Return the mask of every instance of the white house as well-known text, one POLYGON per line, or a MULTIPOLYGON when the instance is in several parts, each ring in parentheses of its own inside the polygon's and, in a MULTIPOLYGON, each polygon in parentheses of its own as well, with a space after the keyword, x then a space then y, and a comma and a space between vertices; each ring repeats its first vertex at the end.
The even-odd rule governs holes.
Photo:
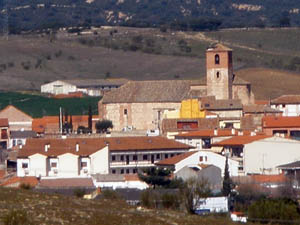
POLYGON ((283 116, 299 116, 300 114, 300 95, 283 95, 271 101, 271 107, 275 109, 277 109, 283 112, 283 116))
MULTIPOLYGON (((159 161, 159 162, 155 164, 160 167, 166 167, 172 169, 173 169, 175 174, 180 170, 186 166, 199 165, 199 164, 212 165, 219 167, 221 170, 221 175, 224 176, 226 157, 223 156, 219 154, 209 151, 201 150, 203 151, 192 151, 179 155, 175 156, 171 158, 159 161)), ((228 163, 230 176, 237 176, 238 174, 238 168, 239 164, 238 162, 234 160, 228 159, 228 163)))
POLYGON ((277 166, 293 162, 300 160, 300 141, 290 139, 276 136, 256 135, 258 136, 249 136, 233 137, 215 144, 215 145, 224 147, 222 151, 228 154, 230 158, 238 160, 240 162, 239 171, 240 175, 257 174, 279 174, 280 171, 277 166))
POLYGON ((48 177, 76 177, 81 176, 86 177, 96 173, 107 174, 109 173, 109 154, 108 147, 104 141, 100 139, 66 139, 68 140, 60 139, 29 139, 24 147, 19 152, 17 162, 17 176, 21 177, 25 176, 48 177))
POLYGON ((118 88, 127 82, 127 80, 125 79, 86 79, 84 80, 59 80, 55 81, 42 85, 41 86, 41 93, 47 93, 55 95, 62 94, 68 94, 76 92, 81 92, 88 95, 93 96, 100 96, 106 91, 113 89, 118 88))

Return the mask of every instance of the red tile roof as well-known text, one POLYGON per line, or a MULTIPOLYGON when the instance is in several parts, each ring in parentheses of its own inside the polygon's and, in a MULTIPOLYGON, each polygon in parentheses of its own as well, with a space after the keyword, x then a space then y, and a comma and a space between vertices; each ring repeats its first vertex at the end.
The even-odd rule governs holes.
POLYGON ((286 178, 284 174, 282 173, 283 174, 275 175, 252 175, 251 177, 253 181, 254 179, 254 182, 259 183, 282 183, 286 181, 286 178))
POLYGON ((300 117, 282 117, 284 116, 276 117, 270 116, 266 116, 262 118, 263 129, 264 128, 287 128, 296 127, 300 127, 300 117))
POLYGON ((156 163, 156 165, 174 165, 179 162, 187 158, 197 152, 198 151, 188 151, 190 152, 183 153, 179 155, 174 156, 170 158, 162 160, 156 163))
POLYGON ((277 98, 272 100, 271 103, 272 104, 300 104, 300 95, 283 95, 277 98))
POLYGON ((125 181, 140 181, 138 174, 125 174, 124 177, 125 181))
POLYGON ((24 184, 28 184, 33 187, 35 187, 38 183, 38 181, 36 177, 30 177, 32 176, 24 177, 19 177, 13 176, 15 177, 12 177, 4 182, 5 183, 0 184, 0 186, 11 187, 19 187, 19 185, 24 184))
POLYGON ((6 118, 0 118, 0 127, 8 127, 9 126, 8 119, 6 118))
POLYGON ((188 150, 192 148, 191 146, 184 144, 162 137, 113 137, 111 138, 78 138, 56 139, 28 139, 25 146, 19 151, 18 158, 27 157, 38 153, 47 156, 56 156, 61 155, 67 153, 71 153, 77 155, 85 156, 90 155, 98 151, 108 145, 110 151, 125 151, 158 150, 166 150, 179 149, 188 150), (49 150, 45 151, 45 145, 50 144, 49 150), (79 144, 79 151, 76 151, 76 144, 79 144))
POLYGON ((268 100, 255 100, 255 104, 258 105, 267 105, 271 102, 268 100))
POLYGON ((93 181, 92 178, 56 178, 54 179, 41 179, 39 185, 39 187, 58 188, 61 187, 94 187, 93 181))
POLYGON ((214 146, 240 146, 256 141, 270 137, 272 136, 262 135, 256 135, 254 136, 237 136, 212 144, 214 146))

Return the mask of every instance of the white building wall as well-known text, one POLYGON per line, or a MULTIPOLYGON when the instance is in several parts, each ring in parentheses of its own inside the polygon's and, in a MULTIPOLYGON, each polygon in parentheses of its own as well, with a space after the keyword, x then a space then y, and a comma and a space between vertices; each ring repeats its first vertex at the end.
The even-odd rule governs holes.
POLYGON ((78 156, 70 153, 68 153, 58 156, 59 162, 58 167, 58 171, 57 176, 62 177, 75 177, 79 175, 79 165, 78 156))
POLYGON ((27 158, 18 158, 17 161, 17 176, 19 177, 23 177, 28 175, 30 170, 30 160, 27 158), (27 168, 23 168, 23 163, 25 163, 29 166, 27 168))
POLYGON ((77 87, 74 85, 58 80, 47 84, 41 85, 41 93, 59 94, 67 94, 71 92, 75 92, 77 91, 77 87))
POLYGON ((244 146, 244 152, 243 156, 244 160, 244 170, 245 174, 254 174, 252 173, 261 174, 279 174, 279 170, 276 167, 280 165, 289 163, 300 160, 300 142, 295 140, 288 139, 279 137, 272 137, 261 140, 253 142, 244 146))
POLYGON ((93 174, 99 173, 102 174, 108 174, 109 172, 109 166, 110 162, 108 146, 105 147, 96 152, 91 155, 90 156, 91 162, 90 173, 93 174))
POLYGON ((46 170, 46 162, 47 156, 39 154, 34 154, 36 155, 29 156, 30 165, 30 169, 28 177, 29 176, 34 176, 38 177, 42 176, 46 176, 47 171, 46 170))
POLYGON ((80 176, 88 176, 90 175, 91 167, 91 161, 89 157, 84 157, 80 158, 80 176), (83 168, 82 163, 85 163, 86 165, 86 167, 84 167, 83 168))
MULTIPOLYGON (((218 167, 222 170, 221 171, 222 178, 224 175, 226 158, 224 156, 208 151, 198 151, 192 155, 182 160, 176 164, 175 165, 175 169, 174 173, 175 173, 184 167, 190 165, 206 164, 210 164, 218 167), (204 161, 200 161, 200 156, 202 156, 204 161)), ((228 159, 228 163, 230 176, 238 176, 238 162, 230 159, 228 159)))
POLYGON ((281 104, 277 105, 273 104, 270 106, 275 109, 277 109, 283 112, 282 116, 299 116, 300 114, 300 104, 287 104, 283 105, 281 104))

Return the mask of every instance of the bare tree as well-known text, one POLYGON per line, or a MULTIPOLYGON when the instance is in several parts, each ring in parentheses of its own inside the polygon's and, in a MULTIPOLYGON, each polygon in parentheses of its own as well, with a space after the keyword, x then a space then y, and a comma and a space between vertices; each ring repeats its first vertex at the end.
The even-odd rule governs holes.
POLYGON ((191 179, 186 180, 180 189, 180 195, 182 199, 184 206, 189 213, 194 214, 195 214, 197 207, 200 203, 201 199, 206 198, 210 195, 211 191, 210 189, 210 185, 207 179, 203 178, 199 179, 193 178, 189 178, 191 179))

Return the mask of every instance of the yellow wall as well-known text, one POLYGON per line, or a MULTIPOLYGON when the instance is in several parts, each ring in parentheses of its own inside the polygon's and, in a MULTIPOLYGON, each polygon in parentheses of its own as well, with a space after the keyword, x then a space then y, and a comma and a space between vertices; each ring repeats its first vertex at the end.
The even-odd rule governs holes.
POLYGON ((190 99, 186 100, 183 100, 181 103, 180 114, 180 118, 205 118, 205 111, 200 111, 199 103, 198 99, 190 99))

